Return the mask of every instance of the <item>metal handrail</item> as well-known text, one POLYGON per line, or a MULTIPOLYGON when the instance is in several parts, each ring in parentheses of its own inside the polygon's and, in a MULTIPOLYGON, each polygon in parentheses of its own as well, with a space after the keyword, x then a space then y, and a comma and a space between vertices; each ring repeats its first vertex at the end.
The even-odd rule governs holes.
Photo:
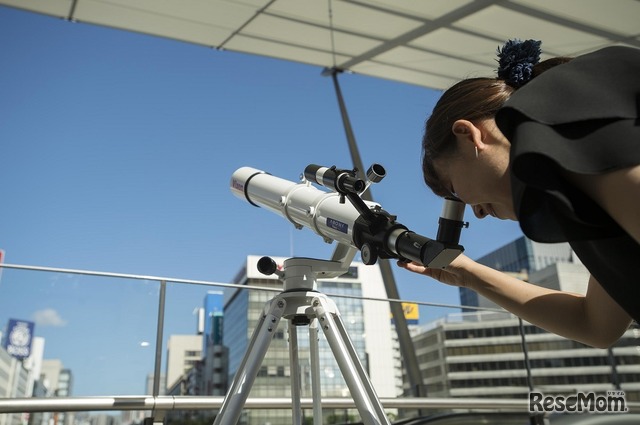
MULTIPOLYGON (((93 271, 81 269, 74 269, 50 267, 0 263, 0 271, 2 268, 11 269, 72 274, 138 280, 199 285, 264 291, 271 292, 281 292, 282 288, 274 287, 227 283, 179 278, 148 275, 129 274, 109 272, 93 271)), ((343 294, 333 294, 328 292, 325 294, 339 298, 355 298, 367 301, 392 302, 395 303, 411 303, 424 306, 473 310, 482 311, 490 311, 504 313, 509 313, 501 308, 493 308, 430 302, 414 300, 374 297, 355 296, 343 294)))
MULTIPOLYGON (((0 399, 0 413, 41 412, 93 411, 110 410, 122 411, 127 410, 149 410, 160 411, 183 410, 217 410, 222 406, 223 396, 142 396, 102 396, 80 397, 31 398, 0 399)), ((381 398, 380 401, 384 408, 469 409, 510 411, 523 412, 528 411, 527 399, 448 398, 409 398, 381 398)), ((248 398, 244 407, 250 409, 290 409, 292 404, 291 398, 248 398)), ((328 408, 356 408, 353 398, 322 398, 322 406, 328 408)), ((302 408, 309 409, 313 408, 313 400, 309 398, 300 398, 302 408)), ((628 402, 628 406, 640 410, 640 402, 628 402)))

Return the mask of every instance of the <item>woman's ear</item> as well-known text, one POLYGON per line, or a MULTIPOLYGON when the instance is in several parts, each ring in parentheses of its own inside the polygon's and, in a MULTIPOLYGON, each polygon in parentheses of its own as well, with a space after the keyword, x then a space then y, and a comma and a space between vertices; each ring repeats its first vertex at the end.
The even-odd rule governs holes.
POLYGON ((461 119, 459 119, 454 122, 452 126, 452 132, 457 136, 462 136, 467 135, 471 133, 470 127, 474 126, 473 125, 470 121, 461 119))
POLYGON ((470 142, 476 147, 480 149, 484 148, 484 144, 482 138, 482 133, 480 129, 470 121, 462 119, 459 119, 454 122, 452 126, 452 131, 455 136, 457 140, 461 141, 470 142))

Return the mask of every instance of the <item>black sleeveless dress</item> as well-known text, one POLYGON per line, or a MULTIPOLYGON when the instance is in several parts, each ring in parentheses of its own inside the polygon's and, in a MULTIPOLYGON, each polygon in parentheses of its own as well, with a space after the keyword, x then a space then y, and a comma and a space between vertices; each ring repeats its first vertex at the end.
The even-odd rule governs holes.
MULTIPOLYGON (((626 47, 609 47, 577 58, 544 72, 516 91, 496 116, 496 123, 505 136, 511 141, 511 180, 515 211, 524 234, 532 240, 545 243, 568 242, 585 266, 604 288, 636 321, 640 323, 640 245, 628 234, 600 207, 561 176, 563 170, 586 174, 600 174, 640 164, 640 50, 626 47)), ((628 196, 640 196, 638 192, 628 196)))

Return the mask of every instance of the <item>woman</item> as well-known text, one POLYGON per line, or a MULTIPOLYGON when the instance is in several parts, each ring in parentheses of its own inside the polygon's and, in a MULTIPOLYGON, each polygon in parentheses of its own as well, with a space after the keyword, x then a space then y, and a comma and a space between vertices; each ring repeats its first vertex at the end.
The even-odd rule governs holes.
POLYGON ((633 319, 640 320, 640 50, 623 47, 609 47, 574 59, 560 58, 538 63, 541 42, 512 40, 499 51, 498 78, 478 78, 461 81, 444 93, 427 122, 423 145, 423 170, 425 182, 438 196, 454 196, 470 205, 478 219, 490 215, 501 219, 518 220, 525 235, 534 241, 551 243, 567 241, 591 274, 585 296, 551 290, 523 282, 461 256, 444 269, 430 269, 415 263, 398 263, 402 267, 451 285, 468 287, 528 321, 551 332, 597 347, 608 347, 622 335, 633 319))

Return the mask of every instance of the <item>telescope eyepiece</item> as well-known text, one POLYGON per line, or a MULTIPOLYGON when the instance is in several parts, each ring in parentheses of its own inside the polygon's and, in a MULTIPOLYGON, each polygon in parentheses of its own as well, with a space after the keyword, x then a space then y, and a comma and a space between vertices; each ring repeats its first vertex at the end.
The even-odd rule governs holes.
POLYGON ((386 175, 386 171, 384 167, 380 164, 375 163, 370 166, 370 167, 367 172, 367 178, 370 182, 375 183, 377 183, 381 181, 386 175))
POLYGON ((446 243, 458 244, 460 237, 462 228, 468 227, 468 223, 463 221, 465 205, 464 203, 456 199, 450 198, 445 198, 441 215, 436 239, 441 242, 446 243))

